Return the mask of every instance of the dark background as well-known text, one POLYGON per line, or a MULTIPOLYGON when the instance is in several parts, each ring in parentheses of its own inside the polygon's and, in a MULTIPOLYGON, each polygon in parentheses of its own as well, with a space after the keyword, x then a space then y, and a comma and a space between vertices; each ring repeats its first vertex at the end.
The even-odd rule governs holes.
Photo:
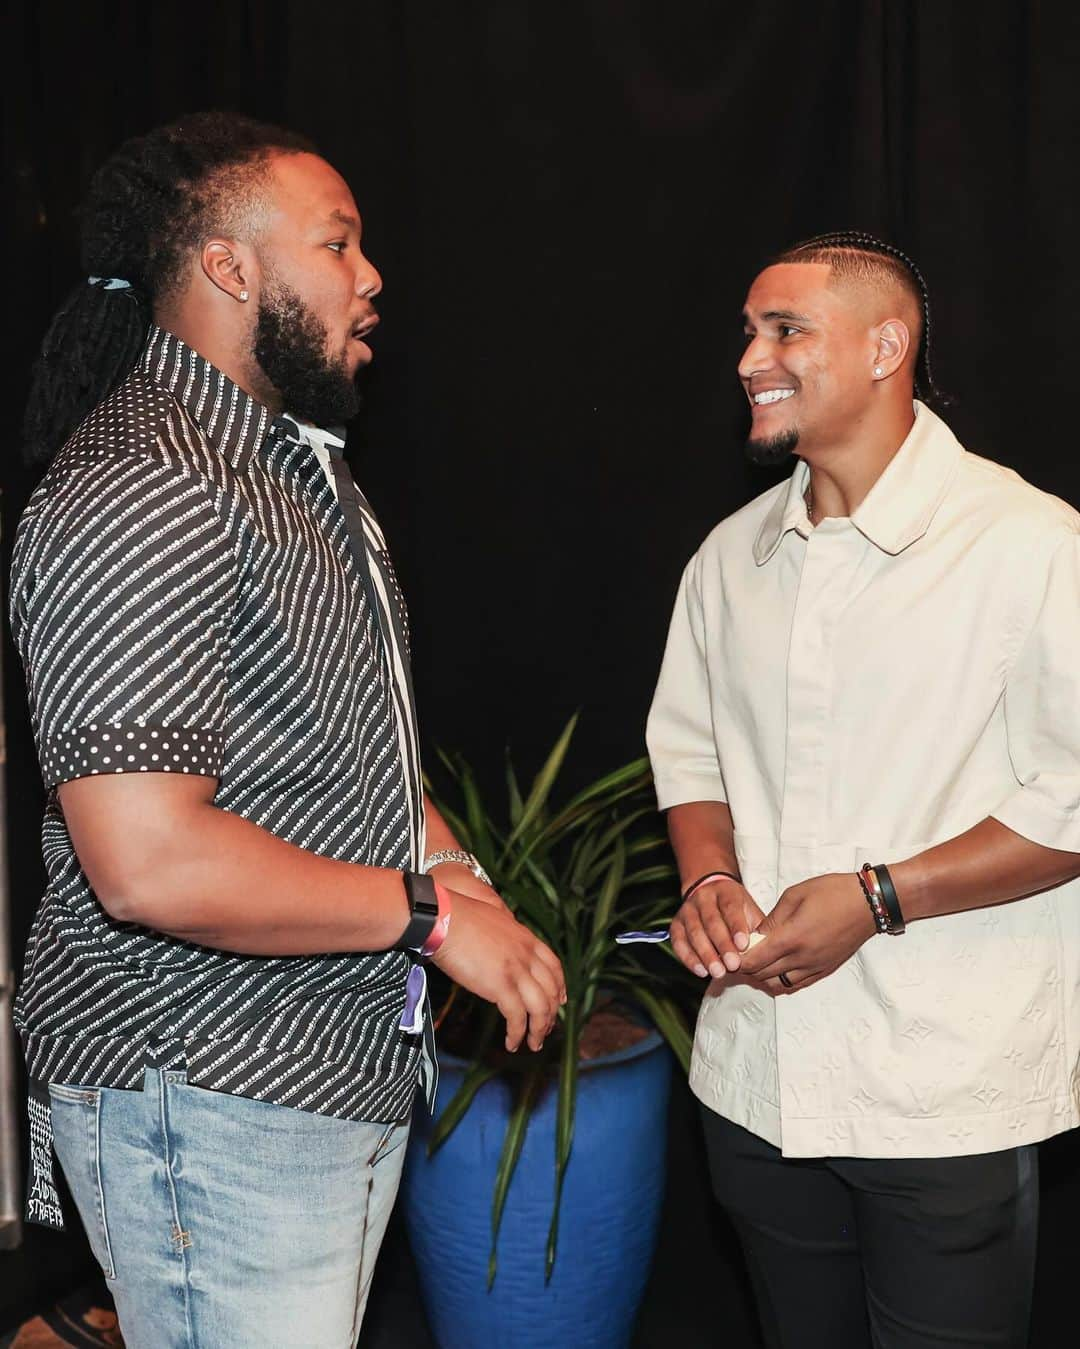
MULTIPOLYGON (((743 294, 763 258, 794 239, 828 229, 860 227, 889 237, 917 258, 931 286, 936 380, 957 399, 946 415, 969 448, 1011 465, 1037 484, 1080 504, 1077 444, 1076 86, 1079 25, 1074 5, 1020 0, 721 4, 673 0, 491 1, 362 0, 349 6, 291 3, 10 2, 7 41, 7 169, 14 230, 5 278, 12 414, 21 410, 28 367, 53 308, 78 277, 75 207, 91 172, 123 138, 197 107, 229 106, 308 132, 352 183, 385 288, 365 410, 349 436, 357 477, 383 518, 412 609, 417 683, 425 742, 464 750, 494 784, 506 742, 529 768, 575 708, 584 710, 568 786, 638 754, 678 572, 715 521, 770 484, 741 458, 745 402, 734 378, 743 294)), ((657 1268, 645 1300, 642 1343, 749 1344, 745 1312, 718 1305, 741 1288, 727 1229, 707 1204, 692 1111, 679 1093, 673 1107, 672 1179, 657 1268)), ((39 781, 10 644, 7 649, 10 826, 17 951, 39 893, 39 781)), ((1044 1147, 1044 1233, 1036 1330, 1069 1304, 1080 1156, 1072 1138, 1044 1147)), ((0 1311, 63 1281, 61 1240, 31 1234, 32 1258, 0 1255, 0 1311)), ((8 431, 3 497, 5 547, 32 483, 8 431)))

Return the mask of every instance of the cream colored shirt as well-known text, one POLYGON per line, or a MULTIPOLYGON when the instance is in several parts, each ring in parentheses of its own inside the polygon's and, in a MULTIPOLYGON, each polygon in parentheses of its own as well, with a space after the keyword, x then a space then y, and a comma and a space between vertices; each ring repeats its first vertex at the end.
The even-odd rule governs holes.
MULTIPOLYGON (((910 436, 853 516, 811 526, 804 506, 807 466, 717 526, 684 571, 647 732, 660 808, 706 799, 729 803, 742 880, 765 911, 796 881, 873 862, 895 863, 969 829, 989 816, 1041 845, 1080 853, 1080 515, 1001 466, 967 453, 932 411, 918 403, 910 436)), ((1033 898, 913 923, 902 936, 874 936, 837 972, 807 989, 776 999, 738 982, 710 984, 698 1018, 691 1086, 705 1104, 795 1156, 940 1156, 994 1151, 1042 1139, 1080 1123, 1080 883, 1072 882, 1033 898)))

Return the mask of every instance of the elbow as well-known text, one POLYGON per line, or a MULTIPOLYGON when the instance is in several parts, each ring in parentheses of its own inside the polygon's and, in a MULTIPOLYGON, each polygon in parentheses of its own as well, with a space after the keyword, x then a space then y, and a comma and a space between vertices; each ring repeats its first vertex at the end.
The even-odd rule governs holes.
POLYGON ((130 878, 109 877, 88 877, 95 896, 102 909, 114 920, 121 923, 133 923, 145 926, 152 926, 147 917, 150 906, 146 895, 139 886, 130 883, 130 878))
POLYGON ((114 864, 84 868, 92 890, 102 909, 115 921, 153 928, 158 927, 163 912, 168 911, 169 868, 153 857, 134 858, 128 853, 122 865, 114 864))

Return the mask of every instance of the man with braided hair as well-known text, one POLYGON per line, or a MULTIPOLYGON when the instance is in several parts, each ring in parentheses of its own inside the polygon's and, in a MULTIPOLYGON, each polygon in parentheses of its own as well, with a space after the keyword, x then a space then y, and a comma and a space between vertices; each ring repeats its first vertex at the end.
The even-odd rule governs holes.
POLYGON ((355 1343, 379 1246, 397 1189, 416 1082, 435 1087, 424 961, 431 960, 504 1013, 507 1049, 540 1048, 566 995, 557 957, 514 918, 422 792, 405 608, 378 522, 350 476, 332 427, 356 412, 355 375, 368 361, 382 279, 361 248, 361 218, 346 183, 301 137, 239 117, 204 113, 130 141, 97 173, 82 216, 85 281, 59 313, 46 339, 25 421, 29 448, 48 468, 19 525, 10 599, 48 801, 43 830, 48 889, 35 918, 15 1014, 32 1080, 30 1217, 62 1225, 52 1171, 53 1146, 113 1294, 128 1349, 180 1346, 349 1346, 355 1343))
POLYGON ((713 1188, 741 1234, 769 1349, 931 1349, 951 1343, 1017 1349, 1026 1342, 1036 1243, 1037 1142, 1080 1123, 1080 570, 1080 516, 1004 468, 966 452, 916 392, 932 395, 929 303, 920 272, 902 252, 867 235, 851 233, 818 237, 784 252, 753 281, 744 308, 746 347, 738 368, 753 420, 747 450, 756 463, 797 462, 792 476, 719 524, 684 571, 648 729, 650 755, 685 890, 670 936, 679 959, 707 983, 695 1039, 691 1084, 702 1103, 713 1188))

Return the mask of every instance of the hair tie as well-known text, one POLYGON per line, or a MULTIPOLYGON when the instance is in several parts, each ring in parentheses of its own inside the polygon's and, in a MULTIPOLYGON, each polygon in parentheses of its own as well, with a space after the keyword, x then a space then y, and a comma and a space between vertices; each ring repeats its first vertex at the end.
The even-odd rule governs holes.
POLYGON ((106 290, 119 290, 132 289, 131 282, 117 277, 108 278, 89 276, 88 283, 92 286, 100 286, 106 290))

